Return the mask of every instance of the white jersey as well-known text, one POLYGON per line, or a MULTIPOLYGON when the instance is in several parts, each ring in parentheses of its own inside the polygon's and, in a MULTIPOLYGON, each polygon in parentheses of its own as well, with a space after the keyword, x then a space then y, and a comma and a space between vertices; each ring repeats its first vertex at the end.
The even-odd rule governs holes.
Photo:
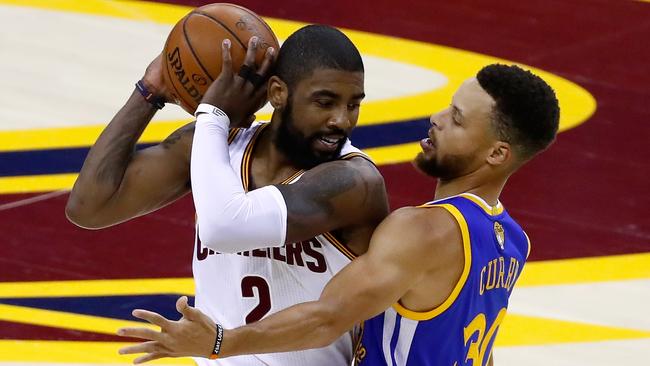
MULTIPOLYGON (((298 303, 317 300, 328 281, 354 258, 354 254, 330 233, 324 233, 308 240, 279 247, 260 249, 233 254, 218 253, 201 245, 197 227, 193 265, 196 293, 195 306, 226 328, 233 328, 253 322, 298 303)), ((323 366, 350 365, 353 357, 353 336, 350 331, 331 344, 323 348, 294 352, 239 356, 216 360, 201 358, 194 359, 199 366, 256 366, 260 365, 279 366, 323 366)), ((232 130, 228 139, 231 165, 240 178, 244 187, 248 191, 252 153, 258 135, 267 127, 269 123, 255 123, 250 129, 232 130)), ((338 158, 343 159, 364 155, 347 140, 338 158)), ((303 170, 284 180, 283 184, 290 184, 301 178, 303 170)))

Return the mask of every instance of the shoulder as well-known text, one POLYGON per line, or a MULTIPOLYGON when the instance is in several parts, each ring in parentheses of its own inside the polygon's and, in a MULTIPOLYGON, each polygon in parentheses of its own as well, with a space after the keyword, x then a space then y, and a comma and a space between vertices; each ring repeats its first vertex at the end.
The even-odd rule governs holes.
POLYGON ((461 229, 455 217, 448 211, 441 207, 406 207, 393 211, 381 224, 377 230, 379 234, 392 237, 395 241, 405 245, 412 244, 435 251, 442 249, 462 249, 462 234, 461 229))
POLYGON ((388 201, 383 178, 375 166, 370 162, 360 157, 348 160, 336 160, 320 164, 306 172, 297 182, 287 185, 276 185, 285 198, 290 212, 315 212, 337 218, 338 229, 351 226, 366 226, 370 223, 373 228, 388 214, 388 201))
POLYGON ((233 144, 247 143, 259 132, 269 125, 269 122, 263 121, 254 121, 250 126, 246 127, 240 127, 230 128, 228 136, 228 143, 232 145, 233 144))
POLYGON ((188 163, 190 159, 192 145, 195 128, 195 122, 191 122, 179 128, 172 133, 151 151, 164 154, 171 157, 177 157, 182 163, 188 163))
POLYGON ((377 185, 384 186, 384 181, 383 177, 376 166, 369 160, 360 156, 347 159, 340 159, 320 164, 304 173, 304 177, 307 181, 312 178, 334 180, 339 180, 346 181, 352 179, 356 181, 362 182, 366 185, 377 185))
POLYGON ((173 149, 176 145, 181 144, 191 144, 193 137, 195 129, 195 122, 191 122, 177 129, 164 140, 161 143, 162 147, 166 149, 173 149))

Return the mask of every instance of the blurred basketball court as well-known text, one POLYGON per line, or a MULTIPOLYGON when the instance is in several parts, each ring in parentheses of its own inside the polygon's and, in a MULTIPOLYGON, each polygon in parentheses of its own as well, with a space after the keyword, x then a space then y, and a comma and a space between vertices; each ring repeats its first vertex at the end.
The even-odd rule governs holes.
MULTIPOLYGON (((387 181, 392 208, 421 203, 431 198, 435 182, 416 173, 409 164, 427 127, 428 114, 445 107, 457 86, 485 64, 499 61, 520 63, 539 72, 556 88, 562 109, 561 132, 555 145, 512 178, 501 202, 526 229, 532 241, 532 253, 511 300, 509 311, 495 344, 496 365, 596 365, 645 364, 650 357, 650 212, 649 177, 650 105, 650 3, 645 1, 583 0, 551 1, 396 1, 292 0, 264 1, 248 0, 237 2, 263 15, 281 40, 305 23, 326 23, 342 28, 362 51, 366 65, 366 99, 352 141, 374 157, 387 181)), ((66 221, 63 211, 69 190, 91 144, 130 93, 151 59, 159 52, 172 25, 192 8, 206 1, 0 0, 0 249, 0 365, 127 364, 133 359, 116 353, 124 340, 114 335, 116 328, 135 324, 129 311, 140 306, 175 318, 174 301, 181 294, 192 295, 191 265, 194 213, 189 196, 157 212, 107 230, 85 232, 66 221)), ((177 106, 167 106, 147 129, 140 143, 156 143, 191 117, 177 106)), ((188 359, 169 359, 157 364, 193 364, 188 359)), ((268 106, 257 117, 269 118, 268 106)))

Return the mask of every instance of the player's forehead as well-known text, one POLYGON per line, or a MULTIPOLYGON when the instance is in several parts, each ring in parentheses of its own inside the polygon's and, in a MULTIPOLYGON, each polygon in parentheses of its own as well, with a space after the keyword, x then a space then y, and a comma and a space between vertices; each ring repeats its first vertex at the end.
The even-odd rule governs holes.
POLYGON ((495 103, 494 99, 483 89, 477 79, 475 77, 467 79, 463 82, 454 94, 452 100, 452 105, 460 110, 466 117, 471 116, 484 115, 490 113, 495 103))
POLYGON ((319 93, 324 91, 344 97, 356 97, 363 98, 364 94, 364 72, 355 72, 331 68, 317 68, 300 80, 296 86, 296 90, 301 93, 308 95, 319 93))

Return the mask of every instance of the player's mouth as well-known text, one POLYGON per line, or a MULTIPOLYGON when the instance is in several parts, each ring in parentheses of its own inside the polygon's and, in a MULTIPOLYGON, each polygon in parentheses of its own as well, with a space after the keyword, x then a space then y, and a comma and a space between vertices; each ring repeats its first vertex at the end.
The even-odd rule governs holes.
POLYGON ((323 150, 325 151, 332 152, 336 151, 345 138, 345 136, 339 135, 323 135, 315 140, 319 150, 323 150))
POLYGON ((422 149, 425 153, 431 152, 435 150, 435 143, 429 138, 425 138, 421 140, 420 141, 420 145, 422 149))

